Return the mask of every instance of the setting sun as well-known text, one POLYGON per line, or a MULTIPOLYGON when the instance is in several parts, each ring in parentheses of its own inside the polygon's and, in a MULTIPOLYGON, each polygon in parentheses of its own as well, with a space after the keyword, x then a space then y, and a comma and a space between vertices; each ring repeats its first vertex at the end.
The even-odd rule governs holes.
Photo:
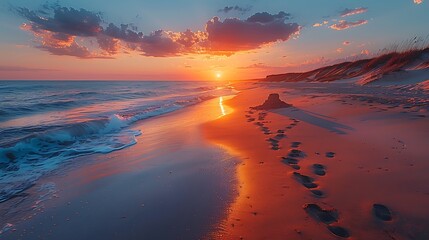
POLYGON ((218 72, 215 74, 216 78, 216 79, 220 79, 222 77, 222 73, 218 72))

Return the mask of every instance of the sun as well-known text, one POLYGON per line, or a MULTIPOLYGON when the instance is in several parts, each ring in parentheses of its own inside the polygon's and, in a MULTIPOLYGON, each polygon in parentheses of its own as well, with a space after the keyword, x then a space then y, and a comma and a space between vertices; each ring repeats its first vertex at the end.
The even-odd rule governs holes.
POLYGON ((222 77, 222 73, 221 72, 217 72, 215 75, 216 79, 220 79, 222 77))

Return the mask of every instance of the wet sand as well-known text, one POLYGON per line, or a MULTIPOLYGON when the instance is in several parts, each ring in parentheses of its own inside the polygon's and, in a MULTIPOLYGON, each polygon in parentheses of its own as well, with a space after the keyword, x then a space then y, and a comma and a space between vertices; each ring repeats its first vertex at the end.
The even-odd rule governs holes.
POLYGON ((235 85, 242 93, 225 103, 235 109, 233 113, 205 125, 204 132, 207 138, 220 146, 226 146, 232 153, 240 156, 242 161, 237 171, 239 195, 232 204, 228 217, 222 222, 222 229, 212 235, 218 239, 347 239, 429 239, 429 189, 427 171, 429 165, 427 148, 429 141, 429 109, 426 97, 402 97, 383 88, 371 87, 358 87, 345 83, 320 84, 304 83, 260 83, 243 83, 235 85), (279 93, 281 99, 294 107, 265 111, 251 110, 250 107, 261 105, 271 93, 279 93))
POLYGON ((219 98, 166 115, 143 121, 134 128, 142 130, 142 135, 137 138, 137 144, 129 148, 104 155, 93 155, 74 160, 75 164, 69 165, 41 180, 24 195, 3 203, 0 210, 2 216, 0 230, 8 230, 0 235, 0 239, 131 239, 198 239, 218 229, 217 223, 225 217, 226 210, 236 195, 235 184, 235 166, 239 162, 224 149, 209 143, 201 136, 201 124, 215 119, 228 112, 229 108, 220 105, 219 98))

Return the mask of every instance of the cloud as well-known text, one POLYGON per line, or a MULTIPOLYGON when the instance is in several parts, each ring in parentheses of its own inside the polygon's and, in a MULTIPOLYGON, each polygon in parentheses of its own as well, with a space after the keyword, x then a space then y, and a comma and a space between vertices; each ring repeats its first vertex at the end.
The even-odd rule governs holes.
POLYGON ((179 56, 194 53, 200 54, 231 55, 238 51, 245 51, 259 48, 264 45, 281 41, 287 41, 293 34, 298 34, 301 27, 296 23, 285 23, 291 15, 282 11, 276 14, 272 14, 265 12, 257 13, 244 20, 236 18, 228 18, 222 21, 217 16, 207 22, 204 31, 195 31, 187 30, 183 32, 178 32, 162 30, 157 30, 147 34, 139 32, 135 25, 107 23, 103 20, 101 14, 82 9, 67 8, 56 5, 43 5, 42 10, 35 11, 24 8, 15 8, 14 11, 27 20, 27 23, 22 24, 21 29, 31 32, 35 36, 38 43, 35 47, 55 55, 66 55, 81 58, 110 58, 122 52, 124 53, 137 52, 142 55, 158 57, 179 56), (94 42, 97 46, 89 44, 94 42))
POLYGON ((260 23, 269 23, 279 21, 279 22, 283 22, 286 20, 290 19, 291 14, 281 11, 277 14, 270 14, 266 12, 256 13, 247 19, 247 22, 260 23))
POLYGON ((26 8, 16 8, 16 11, 22 16, 30 21, 36 27, 40 29, 45 30, 53 32, 63 33, 78 36, 95 36, 102 31, 102 27, 100 26, 101 20, 100 15, 83 9, 77 10, 73 8, 58 7, 53 9, 54 13, 53 17, 48 17, 42 16, 35 11, 32 11, 26 8))
POLYGON ((39 44, 35 47, 49 52, 53 55, 68 56, 72 56, 80 58, 106 58, 106 56, 96 54, 92 52, 86 47, 81 45, 76 42, 76 36, 71 35, 61 32, 54 32, 42 29, 39 25, 29 24, 22 24, 21 29, 33 32, 34 36, 39 40, 39 44))
POLYGON ((346 45, 348 45, 352 43, 349 41, 345 41, 341 44, 346 45))
POLYGON ((330 26, 331 29, 338 30, 344 30, 350 28, 355 27, 366 24, 369 22, 366 20, 361 20, 355 21, 350 22, 345 20, 340 20, 339 22, 330 26))
POLYGON ((139 42, 141 51, 143 52, 143 55, 150 56, 163 57, 179 55, 181 52, 182 45, 168 37, 163 30, 159 30, 154 32, 149 35, 143 36, 141 41, 139 42))
POLYGON ((330 22, 326 21, 322 21, 324 22, 318 23, 313 24, 313 27, 320 27, 328 24, 330 22))
POLYGON ((317 58, 308 59, 302 62, 297 62, 289 63, 279 66, 272 66, 262 63, 261 62, 245 66, 237 67, 238 70, 251 70, 262 71, 271 74, 276 73, 293 72, 297 72, 306 71, 320 67, 328 64, 332 62, 333 61, 324 57, 315 57, 317 58))
POLYGON ((4 66, 0 65, 0 72, 24 72, 31 71, 29 72, 50 71, 57 71, 59 70, 51 69, 33 68, 24 67, 18 66, 4 66))
POLYGON ((279 12, 278 14, 273 15, 266 13, 258 13, 245 20, 241 20, 236 18, 229 18, 222 21, 217 17, 215 17, 206 23, 206 31, 208 35, 208 41, 210 50, 217 52, 230 52, 256 49, 266 44, 273 43, 279 41, 287 41, 293 34, 298 34, 301 28, 297 23, 285 23, 285 21, 289 15, 283 12, 279 12))
POLYGON ((345 17, 355 15, 364 13, 368 11, 368 8, 362 7, 358 7, 360 8, 349 9, 347 8, 340 12, 341 17, 345 17))
POLYGON ((423 0, 414 0, 415 5, 416 4, 420 4, 423 3, 423 0))
POLYGON ((237 6, 237 5, 235 6, 227 6, 222 9, 219 9, 218 12, 227 14, 228 13, 232 11, 236 11, 240 13, 240 14, 244 14, 251 10, 252 8, 251 6, 243 7, 237 6))

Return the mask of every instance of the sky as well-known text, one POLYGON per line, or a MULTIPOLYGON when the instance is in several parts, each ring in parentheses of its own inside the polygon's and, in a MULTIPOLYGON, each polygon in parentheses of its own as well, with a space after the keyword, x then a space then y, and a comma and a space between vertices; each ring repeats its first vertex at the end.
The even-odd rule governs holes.
POLYGON ((242 1, 226 0, 206 1, 184 0, 180 1, 162 0, 127 0, 117 1, 91 0, 61 0, 57 1, 35 0, 8 0, 0 2, 0 79, 9 80, 219 80, 230 80, 262 78, 270 74, 304 71, 344 61, 375 56, 382 50, 407 41, 419 47, 427 38, 429 31, 427 24, 429 20, 429 0, 323 0, 252 0, 242 1))

